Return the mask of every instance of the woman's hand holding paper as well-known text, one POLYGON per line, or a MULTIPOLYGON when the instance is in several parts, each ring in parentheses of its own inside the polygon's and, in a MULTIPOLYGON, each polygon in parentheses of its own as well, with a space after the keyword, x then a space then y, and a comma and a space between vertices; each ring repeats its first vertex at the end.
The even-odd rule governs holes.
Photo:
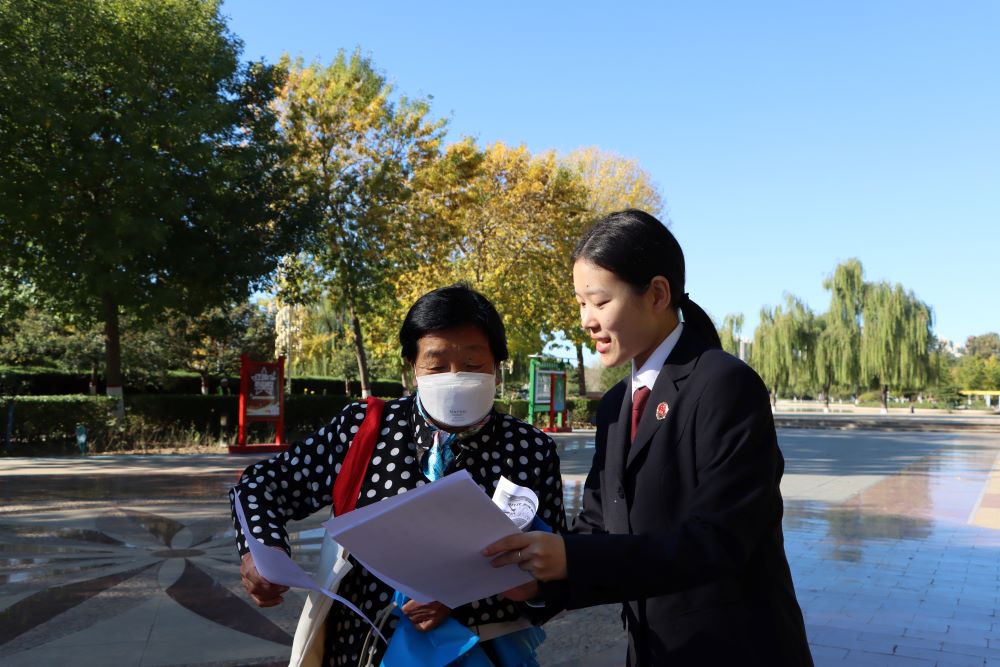
POLYGON ((432 630, 436 628, 449 616, 451 609, 445 605, 439 602, 432 602, 423 604, 410 600, 403 605, 402 610, 417 629, 424 632, 432 630))
POLYGON ((242 557, 241 568, 241 576, 243 584, 248 593, 259 607, 271 607, 280 604, 283 600, 282 594, 287 591, 288 587, 271 583, 260 575, 255 565, 251 554, 247 553, 242 557))
MULTIPOLYGON (((567 575, 565 544, 562 537, 553 533, 533 531, 525 533, 517 533, 504 538, 488 546, 482 553, 487 557, 494 557, 491 564, 494 568, 514 564, 530 574, 538 581, 551 581, 565 579, 567 575)), ((508 592, 516 591, 525 587, 519 587, 508 592)))

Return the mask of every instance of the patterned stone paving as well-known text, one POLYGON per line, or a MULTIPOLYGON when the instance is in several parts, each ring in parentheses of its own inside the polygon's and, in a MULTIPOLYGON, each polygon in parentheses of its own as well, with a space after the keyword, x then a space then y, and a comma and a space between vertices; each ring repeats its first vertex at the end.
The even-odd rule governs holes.
MULTIPOLYGON (((280 607, 260 611, 247 601, 240 586, 225 493, 238 472, 254 457, 96 457, 88 459, 3 459, 0 474, 0 665, 280 665, 287 656, 302 596, 292 591, 280 607)), ((1000 435, 968 433, 891 433, 789 430, 779 433, 787 464, 784 482, 786 546, 817 665, 1000 665, 1000 435)), ((617 611, 610 607, 575 612, 553 621, 540 657, 544 665, 609 667, 623 663, 624 647, 617 611)), ((592 456, 592 434, 560 436, 568 507, 578 503, 582 480, 592 456)), ((308 569, 315 567, 322 516, 294 525, 294 558, 308 569)))

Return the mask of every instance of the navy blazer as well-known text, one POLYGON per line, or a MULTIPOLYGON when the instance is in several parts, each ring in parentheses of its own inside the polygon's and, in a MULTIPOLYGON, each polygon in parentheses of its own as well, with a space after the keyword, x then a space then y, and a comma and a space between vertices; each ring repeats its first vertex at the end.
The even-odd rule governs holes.
POLYGON ((585 484, 582 509, 566 539, 568 580, 543 586, 543 594, 552 607, 576 608, 621 601, 629 638, 628 664, 634 667, 669 665, 813 665, 783 545, 782 502, 779 487, 784 465, 777 441, 767 390, 757 374, 746 364, 721 350, 709 348, 686 326, 653 387, 632 445, 628 445, 631 405, 627 379, 607 393, 599 406, 595 456, 585 484))

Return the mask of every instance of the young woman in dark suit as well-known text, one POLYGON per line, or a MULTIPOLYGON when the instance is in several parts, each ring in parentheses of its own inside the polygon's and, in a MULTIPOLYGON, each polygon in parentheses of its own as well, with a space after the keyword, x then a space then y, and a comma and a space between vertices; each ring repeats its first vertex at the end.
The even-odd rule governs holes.
POLYGON ((812 661, 783 546, 781 480, 784 463, 778 447, 766 387, 750 366, 722 351, 712 320, 684 291, 685 267, 681 246, 662 223, 646 212, 630 210, 609 215, 582 237, 573 256, 573 279, 583 327, 589 332, 605 367, 631 362, 633 373, 605 395, 598 409, 595 457, 586 482, 582 509, 568 534, 525 533, 508 537, 484 550, 497 567, 516 563, 537 581, 506 594, 552 613, 562 610, 621 601, 629 638, 628 663, 631 667, 697 665, 811 666, 812 661))

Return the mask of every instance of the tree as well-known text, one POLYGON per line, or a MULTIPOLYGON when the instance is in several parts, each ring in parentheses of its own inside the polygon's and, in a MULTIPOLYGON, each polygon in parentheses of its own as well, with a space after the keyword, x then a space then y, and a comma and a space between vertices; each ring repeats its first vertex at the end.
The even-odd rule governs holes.
POLYGON ((964 390, 995 390, 1000 389, 1000 359, 993 357, 985 358, 966 354, 959 359, 953 370, 954 381, 958 387, 964 390))
POLYGON ((397 279, 398 303, 408 304, 433 287, 464 281, 491 299, 504 319, 511 354, 515 356, 538 352, 551 334, 566 325, 565 311, 573 308, 568 283, 567 241, 579 233, 584 207, 585 189, 576 174, 559 163, 552 152, 533 156, 523 147, 513 148, 497 142, 480 152, 470 140, 449 146, 441 160, 420 177, 423 184, 414 210, 425 233, 411 248, 421 256, 416 268, 397 279))
POLYGON ((755 331, 751 364, 771 390, 772 404, 775 408, 781 390, 790 386, 807 387, 813 382, 814 374, 814 316, 804 303, 791 294, 787 294, 784 310, 780 305, 773 309, 761 308, 760 323, 755 331))
MULTIPOLYGON (((659 217, 663 206, 662 196, 652 181, 649 173, 642 169, 638 162, 595 147, 586 147, 572 152, 564 159, 564 163, 578 173, 586 189, 586 208, 581 227, 576 234, 568 238, 564 250, 567 261, 584 230, 612 212, 633 208, 640 209, 659 217)), ((569 340, 574 343, 577 356, 578 379, 580 396, 587 393, 583 348, 589 341, 589 336, 579 325, 579 314, 574 301, 563 312, 566 320, 561 329, 569 340)))
POLYGON ((41 307, 29 307, 15 319, 7 320, 0 327, 4 331, 0 342, 0 364, 54 368, 69 371, 87 371, 91 373, 91 392, 96 393, 98 368, 103 352, 100 328, 85 322, 73 321, 41 307))
POLYGON ((995 357, 1000 357, 1000 334, 994 333, 989 333, 977 336, 969 336, 966 343, 965 352, 968 355, 984 358, 995 357))
POLYGON ((860 382, 860 346, 865 287, 862 264, 856 259, 851 259, 838 265, 831 276, 824 280, 823 287, 831 293, 829 310, 817 319, 816 350, 814 357, 816 364, 816 375, 825 398, 825 406, 828 411, 831 387, 837 385, 851 389, 856 395, 860 382))
POLYGON ((888 395, 890 386, 914 390, 926 386, 930 373, 930 360, 932 313, 931 308, 916 298, 912 291, 907 291, 899 284, 893 286, 885 282, 868 285, 865 290, 860 356, 862 377, 867 380, 877 380, 881 388, 881 402, 884 413, 888 411, 888 395))
POLYGON ((270 357, 274 341, 274 317, 256 304, 245 302, 210 309, 196 316, 187 316, 178 313, 166 319, 166 325, 162 328, 163 339, 159 347, 164 355, 164 365, 174 369, 182 369, 196 372, 201 378, 201 394, 209 394, 209 376, 214 375, 225 376, 239 374, 242 354, 258 359, 270 357))
POLYGON ((741 330, 744 324, 744 316, 741 314, 728 314, 724 317, 722 325, 718 330, 723 350, 734 356, 740 357, 741 330))
POLYGON ((370 381, 362 319, 394 297, 392 284, 401 267, 396 260, 406 253, 415 233, 407 227, 406 205, 413 193, 413 174, 438 156, 445 121, 431 119, 427 100, 392 99, 392 88, 370 59, 356 52, 349 56, 342 50, 330 65, 281 62, 290 72, 276 107, 280 114, 281 126, 292 147, 288 164, 313 202, 321 224, 297 259, 299 276, 314 283, 344 307, 349 316, 350 330, 364 397, 370 394, 370 381))
MULTIPOLYGON (((281 312, 290 312, 292 334, 281 341, 281 353, 287 354, 289 359, 289 373, 317 375, 340 378, 345 381, 345 392, 350 393, 349 382, 358 379, 358 369, 356 356, 353 350, 350 315, 342 305, 328 296, 322 296, 314 302, 306 306, 284 307, 281 312)), ((387 364, 383 358, 380 346, 374 344, 368 337, 365 342, 366 351, 371 352, 369 358, 369 368, 373 376, 385 376, 387 364)), ((398 344, 391 348, 398 359, 398 344)), ((373 331, 369 324, 365 332, 373 331)))
POLYGON ((122 396, 121 332, 123 312, 143 327, 168 310, 192 314, 222 303, 240 300, 275 268, 277 259, 298 245, 291 185, 280 165, 283 147, 269 106, 281 77, 272 66, 239 63, 241 43, 228 31, 217 0, 79 0, 0 0, 0 257, 8 272, 66 312, 103 322, 108 395, 122 396))

